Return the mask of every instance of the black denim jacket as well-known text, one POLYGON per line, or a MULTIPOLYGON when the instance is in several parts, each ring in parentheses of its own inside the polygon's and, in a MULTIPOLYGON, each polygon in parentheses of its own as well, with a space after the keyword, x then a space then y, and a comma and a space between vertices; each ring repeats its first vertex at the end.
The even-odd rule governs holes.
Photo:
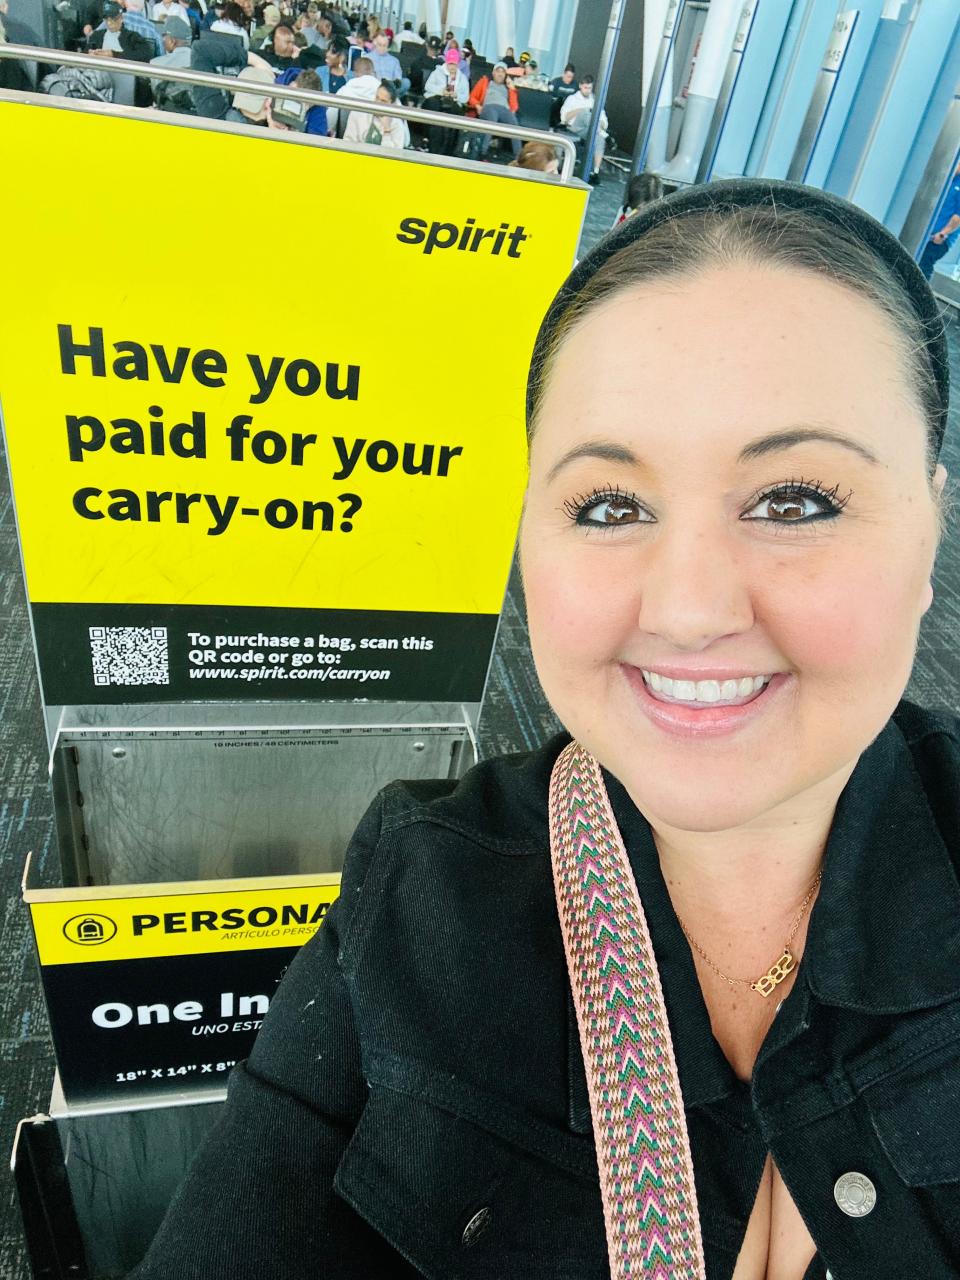
MULTIPOLYGON (((303 949, 282 984, 248 1062, 234 1072, 226 1111, 173 1204, 137 1280, 370 1280, 422 1276, 440 1280, 595 1280, 609 1276, 588 1098, 552 888, 546 815, 549 769, 565 738, 532 755, 487 761, 458 783, 396 783, 381 794, 356 833, 344 870, 341 897, 317 937, 303 949)), ((608 777, 611 799, 636 873, 663 981, 691 1139, 709 1280, 729 1280, 769 1149, 819 1249, 807 1277, 838 1280, 947 1280, 960 1275, 960 749, 958 721, 904 704, 863 756, 839 802, 799 975, 760 1051, 750 1085, 738 1082, 714 1039, 687 944, 669 902, 649 829, 616 781, 608 777), (876 1205, 864 1218, 848 1217, 833 1198, 836 1179, 848 1172, 865 1174, 876 1187, 876 1205)))

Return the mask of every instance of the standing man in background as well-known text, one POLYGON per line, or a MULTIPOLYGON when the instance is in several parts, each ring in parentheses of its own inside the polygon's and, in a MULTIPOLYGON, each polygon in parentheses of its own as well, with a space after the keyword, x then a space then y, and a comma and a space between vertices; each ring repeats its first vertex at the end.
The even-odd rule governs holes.
POLYGON ((926 279, 931 280, 935 263, 947 253, 955 240, 960 229, 960 164, 955 171, 950 187, 938 213, 937 221, 939 228, 928 241, 919 260, 919 265, 926 279))

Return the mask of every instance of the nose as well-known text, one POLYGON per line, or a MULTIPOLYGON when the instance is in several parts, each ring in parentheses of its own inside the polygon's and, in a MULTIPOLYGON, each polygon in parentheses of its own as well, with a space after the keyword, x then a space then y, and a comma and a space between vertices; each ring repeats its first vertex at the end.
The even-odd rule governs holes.
POLYGON ((677 650, 699 652, 724 637, 748 632, 755 624, 753 593, 743 548, 737 546, 735 535, 715 525, 677 521, 666 523, 644 551, 644 560, 639 569, 639 627, 677 650))

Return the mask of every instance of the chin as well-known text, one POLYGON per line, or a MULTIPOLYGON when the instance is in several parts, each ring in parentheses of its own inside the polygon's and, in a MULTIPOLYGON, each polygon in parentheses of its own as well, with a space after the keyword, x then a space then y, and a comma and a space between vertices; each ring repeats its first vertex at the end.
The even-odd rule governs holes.
POLYGON ((654 828, 667 827, 680 831, 705 833, 726 831, 748 826, 791 797, 792 791, 779 792, 767 786, 761 792, 737 788, 737 794, 731 794, 730 783, 711 786, 702 778, 664 779, 649 775, 631 777, 629 768, 620 772, 611 767, 611 771, 622 784, 636 807, 654 828))

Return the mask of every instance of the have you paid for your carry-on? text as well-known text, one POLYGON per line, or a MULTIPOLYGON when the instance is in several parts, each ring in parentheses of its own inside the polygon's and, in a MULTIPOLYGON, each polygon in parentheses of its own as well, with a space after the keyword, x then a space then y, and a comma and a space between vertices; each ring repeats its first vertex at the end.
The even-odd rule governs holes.
MULTIPOLYGON (((447 478, 465 448, 455 443, 404 441, 295 431, 283 433, 257 424, 252 413, 227 414, 218 430, 208 423, 208 409, 193 409, 169 424, 151 389, 147 409, 127 418, 91 412, 65 414, 66 453, 70 464, 88 468, 100 457, 170 456, 186 460, 246 466, 326 467, 337 488, 370 473, 447 478)), ((70 497, 75 514, 87 521, 200 523, 211 538, 224 534, 237 518, 262 519, 271 528, 350 533, 365 500, 359 492, 344 491, 309 499, 278 496, 260 505, 248 505, 240 494, 105 487, 92 482, 78 485, 70 497)), ((179 385, 186 377, 211 394, 228 387, 228 359, 214 347, 193 351, 181 345, 172 354, 161 344, 121 340, 109 344, 101 327, 76 332, 70 324, 57 325, 60 373, 67 378, 80 373, 123 382, 179 385)), ((246 353, 244 368, 248 404, 260 406, 276 394, 304 399, 323 395, 332 401, 355 402, 361 399, 362 366, 300 359, 246 353)))

